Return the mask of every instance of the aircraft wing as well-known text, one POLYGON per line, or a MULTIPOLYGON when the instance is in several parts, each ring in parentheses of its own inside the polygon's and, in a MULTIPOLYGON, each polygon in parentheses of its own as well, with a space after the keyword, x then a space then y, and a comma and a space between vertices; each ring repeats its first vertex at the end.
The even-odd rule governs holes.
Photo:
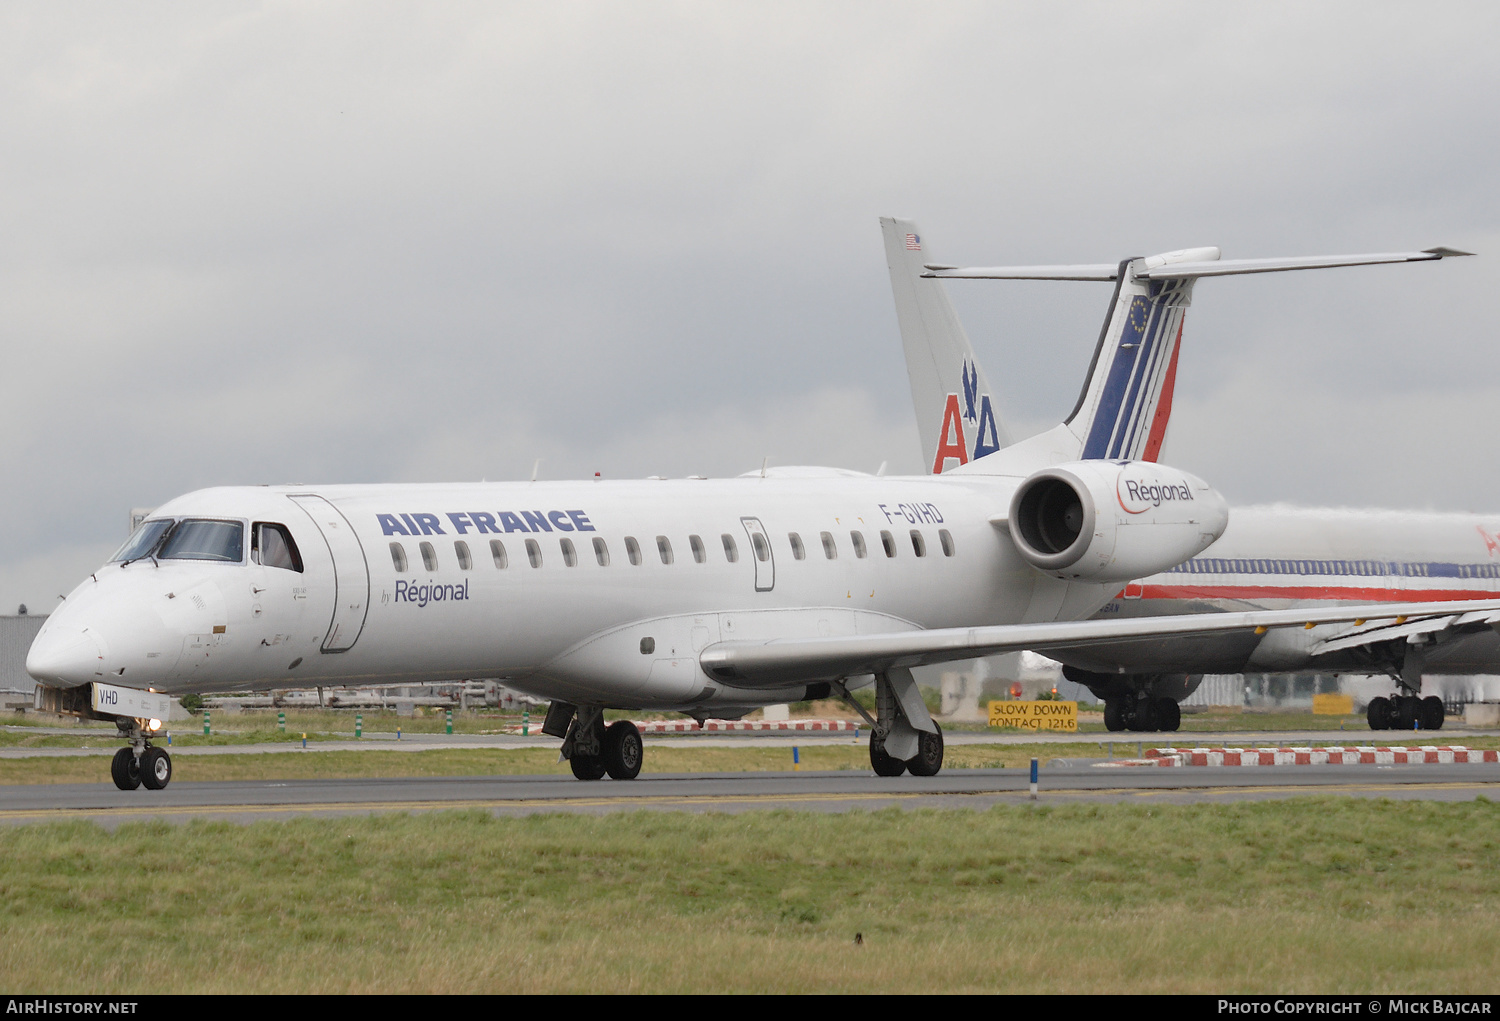
POLYGON ((1460 631, 1478 630, 1500 622, 1500 611, 1474 611, 1465 613, 1454 613, 1411 619, 1401 623, 1391 619, 1356 621, 1356 626, 1315 643, 1308 651, 1313 656, 1419 635, 1435 634, 1449 630, 1460 631))
MULTIPOLYGON (((1023 650, 1044 652, 1057 647, 1101 644, 1142 639, 1343 623, 1384 625, 1393 629, 1431 621, 1438 630, 1460 621, 1479 624, 1500 620, 1500 599, 1437 603, 1425 602, 1201 614, 1110 620, 1090 620, 921 630, 843 637, 723 642, 706 647, 700 655, 700 664, 709 675, 740 686, 771 686, 852 676, 1023 650)), ((1364 636, 1360 644, 1382 639, 1364 636)))

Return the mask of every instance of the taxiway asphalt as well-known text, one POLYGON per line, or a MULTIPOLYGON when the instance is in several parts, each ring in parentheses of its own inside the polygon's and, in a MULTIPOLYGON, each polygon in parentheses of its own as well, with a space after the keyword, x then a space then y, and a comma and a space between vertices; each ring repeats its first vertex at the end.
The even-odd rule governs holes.
MULTIPOLYGON (((646 774, 634 781, 583 782, 564 776, 497 776, 177 783, 162 791, 120 791, 107 783, 0 786, 0 824, 90 820, 112 828, 122 823, 155 819, 180 822, 201 818, 241 822, 316 816, 468 809, 509 816, 549 812, 603 813, 626 810, 729 812, 784 809, 831 812, 891 808, 986 808, 1001 804, 1029 804, 1027 770, 949 770, 933 778, 881 778, 855 771, 690 775, 646 774)), ((1500 797, 1500 764, 1477 765, 1127 768, 1102 769, 1086 765, 1042 769, 1037 803, 1055 805, 1080 802, 1155 803, 1210 803, 1321 795, 1453 801, 1500 797)))

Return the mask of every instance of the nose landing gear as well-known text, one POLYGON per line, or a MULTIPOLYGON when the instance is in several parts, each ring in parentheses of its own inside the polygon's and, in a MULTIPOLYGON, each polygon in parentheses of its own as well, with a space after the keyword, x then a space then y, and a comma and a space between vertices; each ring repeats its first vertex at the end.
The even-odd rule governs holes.
POLYGON ((123 737, 130 745, 117 751, 111 762, 111 777, 118 789, 133 790, 143 786, 150 790, 161 790, 169 784, 172 776, 172 765, 170 755, 164 749, 152 746, 140 721, 135 719, 119 718, 115 722, 123 737))

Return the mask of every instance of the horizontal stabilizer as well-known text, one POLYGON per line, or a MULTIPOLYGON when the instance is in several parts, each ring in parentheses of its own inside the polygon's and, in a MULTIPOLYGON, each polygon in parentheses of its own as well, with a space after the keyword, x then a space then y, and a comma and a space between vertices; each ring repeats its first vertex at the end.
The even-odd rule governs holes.
POLYGON ((1382 264, 1432 261, 1474 254, 1444 247, 1438 247, 1422 251, 1257 259, 1172 261, 1153 266, 1159 257, 1130 260, 1119 265, 1098 264, 954 268, 929 266, 922 276, 943 279, 986 279, 1112 281, 1117 279, 1122 265, 1129 267, 1130 278, 1136 280, 1171 280, 1382 264))
POLYGON ((763 642, 735 641, 709 645, 700 655, 701 667, 708 675, 743 686, 771 686, 884 672, 894 667, 911 667, 1023 650, 1042 652, 1058 648, 1100 645, 1132 640, 1291 627, 1310 628, 1317 625, 1371 621, 1380 623, 1437 618, 1445 628, 1457 615, 1500 613, 1500 599, 1474 601, 1391 603, 1357 606, 1296 608, 1102 620, 1073 621, 922 630, 841 637, 787 639, 763 642))

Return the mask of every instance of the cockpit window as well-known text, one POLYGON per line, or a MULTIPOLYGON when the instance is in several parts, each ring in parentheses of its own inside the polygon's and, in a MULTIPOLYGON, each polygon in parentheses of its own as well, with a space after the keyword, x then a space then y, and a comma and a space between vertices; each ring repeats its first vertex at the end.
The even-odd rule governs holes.
POLYGON ((303 568, 298 549, 285 525, 259 522, 253 525, 252 542, 252 561, 263 566, 285 569, 301 573, 303 568))
POLYGON ((170 518, 161 520, 149 520, 142 522, 122 547, 110 558, 110 562, 128 561, 142 558, 150 554, 165 533, 174 524, 170 518))
POLYGON ((237 563, 243 561, 244 545, 244 527, 240 522, 186 519, 177 523, 165 540, 156 556, 160 559, 177 559, 237 563))

